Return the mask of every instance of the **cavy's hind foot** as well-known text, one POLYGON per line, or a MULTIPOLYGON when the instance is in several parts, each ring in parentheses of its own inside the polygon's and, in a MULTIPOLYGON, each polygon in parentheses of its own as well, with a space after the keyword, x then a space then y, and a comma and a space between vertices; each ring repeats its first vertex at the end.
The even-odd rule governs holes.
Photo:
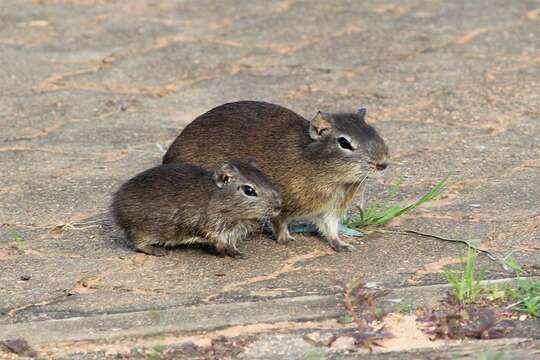
POLYGON ((328 241, 331 247, 337 252, 347 252, 354 251, 357 249, 352 245, 345 242, 344 242, 338 238, 329 238, 328 241))
POLYGON ((164 248, 159 246, 151 245, 146 245, 144 246, 136 246, 136 250, 149 255, 160 256, 164 256, 168 254, 168 251, 164 248))

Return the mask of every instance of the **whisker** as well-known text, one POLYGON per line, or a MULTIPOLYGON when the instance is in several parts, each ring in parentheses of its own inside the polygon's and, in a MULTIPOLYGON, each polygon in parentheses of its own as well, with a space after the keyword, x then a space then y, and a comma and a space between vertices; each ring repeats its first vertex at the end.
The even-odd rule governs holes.
POLYGON ((360 183, 361 191, 360 208, 364 208, 365 202, 365 193, 367 186, 367 184, 369 177, 373 172, 374 171, 369 171, 361 181, 360 183))

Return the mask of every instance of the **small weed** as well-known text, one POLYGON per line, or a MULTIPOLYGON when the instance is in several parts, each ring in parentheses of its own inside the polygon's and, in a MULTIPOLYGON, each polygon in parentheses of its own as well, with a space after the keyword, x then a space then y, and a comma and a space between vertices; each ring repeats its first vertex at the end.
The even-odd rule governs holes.
POLYGON ((13 231, 13 235, 15 243, 14 246, 20 253, 24 253, 23 244, 24 239, 23 238, 19 232, 13 231))
POLYGON ((160 353, 166 350, 167 348, 167 346, 165 345, 156 345, 152 347, 153 351, 160 353))
POLYGON ((146 358, 150 360, 160 360, 164 358, 162 353, 160 352, 154 351, 156 350, 151 350, 150 352, 146 353, 146 358))
POLYGON ((168 349, 166 345, 155 345, 150 349, 146 351, 145 358, 152 360, 157 360, 164 359, 165 357, 164 351, 168 349))
POLYGON ((461 272, 456 272, 446 269, 444 271, 448 281, 452 287, 452 293, 457 300, 462 304, 470 303, 478 297, 482 290, 480 283, 484 276, 482 271, 475 279, 474 266, 477 251, 469 247, 466 262, 465 269, 461 272))
POLYGON ((502 259, 504 265, 505 265, 515 272, 516 276, 518 277, 526 273, 523 269, 511 255, 513 254, 511 253, 507 255, 502 259))
POLYGON ((523 300, 523 311, 524 311, 531 315, 531 316, 538 317, 540 313, 540 297, 536 297, 532 298, 531 297, 527 297, 527 298, 523 300))
POLYGON ((383 226, 393 219, 407 212, 416 208, 440 195, 444 189, 444 187, 450 175, 450 173, 441 179, 431 190, 415 201, 407 205, 400 204, 392 205, 388 204, 397 196, 403 178, 401 177, 393 184, 388 197, 383 203, 374 203, 367 206, 364 209, 358 208, 360 216, 355 219, 348 219, 345 221, 346 225, 354 228, 373 227, 383 226))
POLYGON ((478 359, 481 360, 502 360, 504 355, 502 352, 498 352, 494 354, 484 354, 478 359))
POLYGON ((540 317, 540 280, 529 279, 520 281, 519 282, 516 288, 508 287, 504 289, 505 298, 506 298, 512 301, 517 301, 514 305, 516 306, 518 311, 526 313, 534 317, 540 317))
POLYGON ((346 314, 339 316, 339 317, 337 321, 342 324, 348 324, 353 322, 351 315, 347 314, 346 314))
POLYGON ((366 287, 366 283, 359 278, 346 285, 344 296, 344 307, 349 316, 352 321, 356 325, 356 329, 352 336, 356 345, 365 347, 371 349, 375 346, 379 346, 381 340, 392 335, 384 331, 384 326, 377 329, 372 326, 373 320, 381 318, 383 315, 382 310, 378 309, 375 302, 377 299, 388 294, 387 290, 376 290, 366 287), (364 315, 361 308, 367 308, 370 314, 364 315))
POLYGON ((323 359, 325 358, 324 353, 323 353, 319 350, 313 350, 308 352, 304 355, 304 359, 307 360, 318 360, 323 359))

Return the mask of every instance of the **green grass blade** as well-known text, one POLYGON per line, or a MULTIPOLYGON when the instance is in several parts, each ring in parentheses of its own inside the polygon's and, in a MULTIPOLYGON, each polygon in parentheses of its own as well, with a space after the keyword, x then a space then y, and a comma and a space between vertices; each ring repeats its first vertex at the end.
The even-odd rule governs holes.
POLYGON ((473 295, 474 270, 474 264, 475 252, 470 247, 467 254, 466 265, 463 280, 464 278, 464 286, 466 293, 466 298, 471 299, 473 295))
MULTIPOLYGON (((368 225, 380 226, 384 225, 393 219, 407 212, 416 208, 438 196, 443 190, 443 188, 448 179, 451 174, 447 174, 429 191, 420 198, 406 206, 400 205, 396 205, 390 206, 386 205, 382 207, 376 205, 367 207, 363 212, 362 210, 363 215, 362 219, 352 222, 351 225, 356 227, 368 225)), ((391 192, 391 196, 394 196, 395 188, 391 192)), ((401 182, 400 180, 396 185, 396 190, 398 186, 401 182)))
POLYGON ((461 302, 463 301, 462 288, 459 278, 458 278, 457 274, 450 270, 444 268, 444 272, 446 276, 448 281, 451 285, 454 296, 461 302))

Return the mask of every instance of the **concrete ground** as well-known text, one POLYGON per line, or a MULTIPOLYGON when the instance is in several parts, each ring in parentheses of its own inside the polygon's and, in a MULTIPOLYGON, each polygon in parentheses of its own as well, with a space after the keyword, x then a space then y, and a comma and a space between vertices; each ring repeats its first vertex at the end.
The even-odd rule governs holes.
MULTIPOLYGON (((144 169, 159 164, 163 151, 187 123, 212 107, 235 100, 252 99, 276 102, 309 117, 320 111, 354 110, 361 105, 368 107, 368 120, 377 127, 388 143, 395 164, 368 185, 367 199, 385 198, 390 184, 403 175, 402 199, 411 199, 427 191, 439 178, 452 171, 452 182, 445 196, 394 222, 394 226, 452 237, 481 239, 481 245, 501 257, 511 253, 531 274, 538 273, 540 255, 540 1, 451 1, 429 0, 384 1, 294 1, 52 0, 3 0, 0 9, 0 225, 0 340, 25 338, 41 357, 80 359, 160 356, 205 358, 350 358, 342 351, 317 347, 304 340, 304 334, 317 332, 325 336, 348 329, 334 320, 343 312, 339 306, 344 285, 358 276, 394 290, 394 295, 418 305, 433 303, 447 293, 442 267, 459 265, 465 250, 463 245, 410 235, 376 234, 353 241, 359 250, 353 253, 333 253, 321 239, 306 236, 286 247, 261 234, 239 245, 247 260, 214 257, 199 249, 178 249, 161 259, 136 253, 113 226, 107 212, 112 193, 123 182, 144 169)), ((478 357, 501 351, 511 358, 533 358, 539 354, 539 322, 524 322, 523 330, 506 339, 447 343, 435 349, 429 346, 387 347, 387 352, 367 356, 372 359, 478 357)), ((489 280, 513 277, 497 264, 480 255, 477 267, 486 269, 489 280)), ((0 357, 13 358, 14 354, 0 347, 0 357)))

